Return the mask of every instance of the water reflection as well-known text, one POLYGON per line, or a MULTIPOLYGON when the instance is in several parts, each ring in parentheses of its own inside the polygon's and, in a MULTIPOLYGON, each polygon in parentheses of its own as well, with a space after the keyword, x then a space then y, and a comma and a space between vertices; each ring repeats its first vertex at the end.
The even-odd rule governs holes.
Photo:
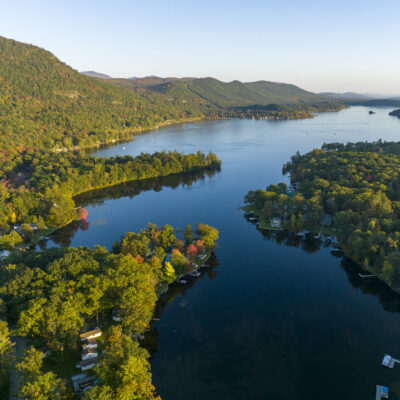
MULTIPOLYGON (((96 206, 102 205, 108 200, 120 199, 126 197, 130 199, 144 192, 149 191, 159 192, 167 187, 174 189, 180 187, 190 186, 200 181, 210 178, 219 173, 222 169, 218 168, 189 173, 173 175, 136 181, 128 182, 102 189, 95 190, 79 195, 74 198, 76 205, 82 207, 86 207, 87 205, 96 206)), ((107 224, 107 220, 103 218, 91 221, 74 221, 68 225, 54 232, 50 237, 51 240, 54 244, 62 246, 70 246, 72 239, 79 230, 88 231, 91 225, 103 225, 107 224)), ((46 248, 46 241, 39 244, 41 249, 46 248)))
POLYGON ((186 285, 182 285, 175 283, 169 286, 168 291, 162 294, 157 302, 153 322, 149 330, 146 332, 144 340, 140 343, 148 350, 151 355, 154 355, 158 350, 158 346, 157 348, 159 334, 157 328, 157 322, 161 319, 167 305, 171 303, 179 297, 182 297, 181 306, 184 307, 185 303, 185 297, 188 291, 189 291, 199 282, 205 279, 212 281, 216 279, 217 275, 217 268, 219 264, 218 260, 214 252, 206 264, 208 267, 200 269, 201 275, 199 278, 189 278, 186 285))
POLYGON ((361 275, 369 274, 360 266, 345 256, 344 253, 335 246, 336 240, 330 235, 320 235, 310 232, 305 232, 300 234, 290 232, 286 230, 274 230, 262 229, 257 226, 257 230, 261 233, 266 240, 274 241, 278 244, 299 248, 308 253, 314 253, 318 251, 323 247, 328 248, 332 246, 331 255, 341 259, 341 267, 346 273, 350 284, 355 288, 359 289, 365 294, 369 294, 377 297, 384 310, 396 313, 400 313, 400 294, 395 292, 381 280, 376 277, 363 278, 361 275))

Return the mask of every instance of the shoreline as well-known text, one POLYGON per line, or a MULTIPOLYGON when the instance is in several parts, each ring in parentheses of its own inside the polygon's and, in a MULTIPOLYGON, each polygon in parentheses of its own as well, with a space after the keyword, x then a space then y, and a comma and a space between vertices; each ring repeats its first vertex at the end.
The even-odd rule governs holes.
MULTIPOLYGON (((358 266, 371 274, 372 274, 388 287, 392 291, 400 295, 400 288, 396 288, 391 286, 378 274, 368 265, 363 265, 359 263, 350 257, 346 252, 342 245, 339 243, 337 235, 334 228, 330 228, 330 231, 327 232, 323 227, 319 230, 313 229, 309 227, 305 227, 303 231, 294 231, 290 233, 292 233, 297 235, 302 232, 306 231, 313 234, 318 235, 329 235, 335 237, 336 241, 337 241, 336 246, 331 246, 335 249, 339 250, 343 252, 343 256, 347 258, 353 262, 358 266)), ((268 224, 264 224, 266 218, 259 216, 259 211, 250 206, 242 206, 240 209, 246 213, 253 213, 258 216, 259 220, 253 222, 257 222, 257 228, 262 230, 277 231, 284 231, 291 232, 287 229, 280 227, 273 227, 268 224)))

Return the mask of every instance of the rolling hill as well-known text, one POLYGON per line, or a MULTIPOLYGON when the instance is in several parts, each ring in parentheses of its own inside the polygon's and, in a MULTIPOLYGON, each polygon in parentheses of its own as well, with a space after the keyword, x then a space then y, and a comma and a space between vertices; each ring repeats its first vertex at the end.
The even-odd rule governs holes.
POLYGON ((42 150, 63 151, 67 149, 90 147, 98 144, 130 138, 137 132, 172 122, 198 119, 228 117, 251 117, 270 114, 282 118, 298 118, 312 116, 312 112, 336 107, 338 103, 291 85, 263 81, 247 83, 236 81, 225 83, 212 78, 164 78, 152 77, 133 79, 109 79, 93 71, 81 74, 56 58, 52 53, 35 46, 0 37, 0 158, 9 157, 9 154, 42 150))
POLYGON ((81 74, 97 78, 104 79, 112 79, 111 76, 101 73, 99 73, 95 71, 81 71, 81 74))

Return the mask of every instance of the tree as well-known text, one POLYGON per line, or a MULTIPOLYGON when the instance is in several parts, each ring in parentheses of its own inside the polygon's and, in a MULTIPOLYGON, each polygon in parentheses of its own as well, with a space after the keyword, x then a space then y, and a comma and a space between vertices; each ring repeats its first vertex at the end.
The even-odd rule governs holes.
POLYGON ((192 228, 190 224, 188 224, 185 229, 184 234, 185 241, 186 245, 188 245, 194 241, 194 233, 192 228))
POLYGON ((23 242, 22 238, 17 232, 13 230, 8 235, 4 235, 0 236, 0 249, 12 250, 15 246, 23 242))
MULTIPOLYGON (((106 393, 106 399, 111 398, 117 400, 148 400, 161 399, 155 393, 155 389, 151 382, 150 365, 148 361, 149 355, 147 351, 139 346, 131 337, 123 334, 121 327, 116 326, 111 328, 111 332, 105 344, 106 349, 102 361, 96 368, 96 372, 99 377, 99 384, 95 387, 89 390, 98 393, 106 393)), ((88 392, 86 399, 94 399, 93 395, 88 392)))
POLYGON ((50 372, 44 373, 42 369, 43 360, 42 359, 43 354, 32 346, 26 353, 21 362, 17 364, 17 369, 20 377, 19 390, 19 396, 24 399, 31 400, 59 400, 67 398, 67 392, 65 382, 57 377, 54 373, 50 372))
POLYGON ((219 233, 217 229, 208 225, 204 224, 198 224, 196 232, 200 237, 206 247, 210 249, 214 246, 219 237, 219 233))
POLYGON ((6 393, 6 388, 8 385, 9 375, 9 370, 11 363, 13 359, 13 344, 10 339, 10 333, 6 322, 0 320, 0 389, 2 393, 6 393))
POLYGON ((164 278, 167 283, 169 284, 173 282, 176 278, 176 273, 174 268, 170 262, 165 262, 164 274, 164 278))

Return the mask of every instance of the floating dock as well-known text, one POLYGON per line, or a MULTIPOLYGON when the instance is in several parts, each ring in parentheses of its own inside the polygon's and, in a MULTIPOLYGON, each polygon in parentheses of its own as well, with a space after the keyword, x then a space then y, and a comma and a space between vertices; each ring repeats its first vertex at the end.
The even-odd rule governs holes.
POLYGON ((377 385, 376 388, 376 400, 387 399, 389 394, 389 389, 385 386, 377 385))
POLYGON ((383 359, 382 362, 382 366, 392 369, 394 367, 395 363, 400 363, 400 360, 394 358, 387 354, 385 354, 383 359))
POLYGON ((359 277, 364 278, 371 278, 376 276, 372 274, 363 274, 359 273, 359 275, 358 273, 359 277))

